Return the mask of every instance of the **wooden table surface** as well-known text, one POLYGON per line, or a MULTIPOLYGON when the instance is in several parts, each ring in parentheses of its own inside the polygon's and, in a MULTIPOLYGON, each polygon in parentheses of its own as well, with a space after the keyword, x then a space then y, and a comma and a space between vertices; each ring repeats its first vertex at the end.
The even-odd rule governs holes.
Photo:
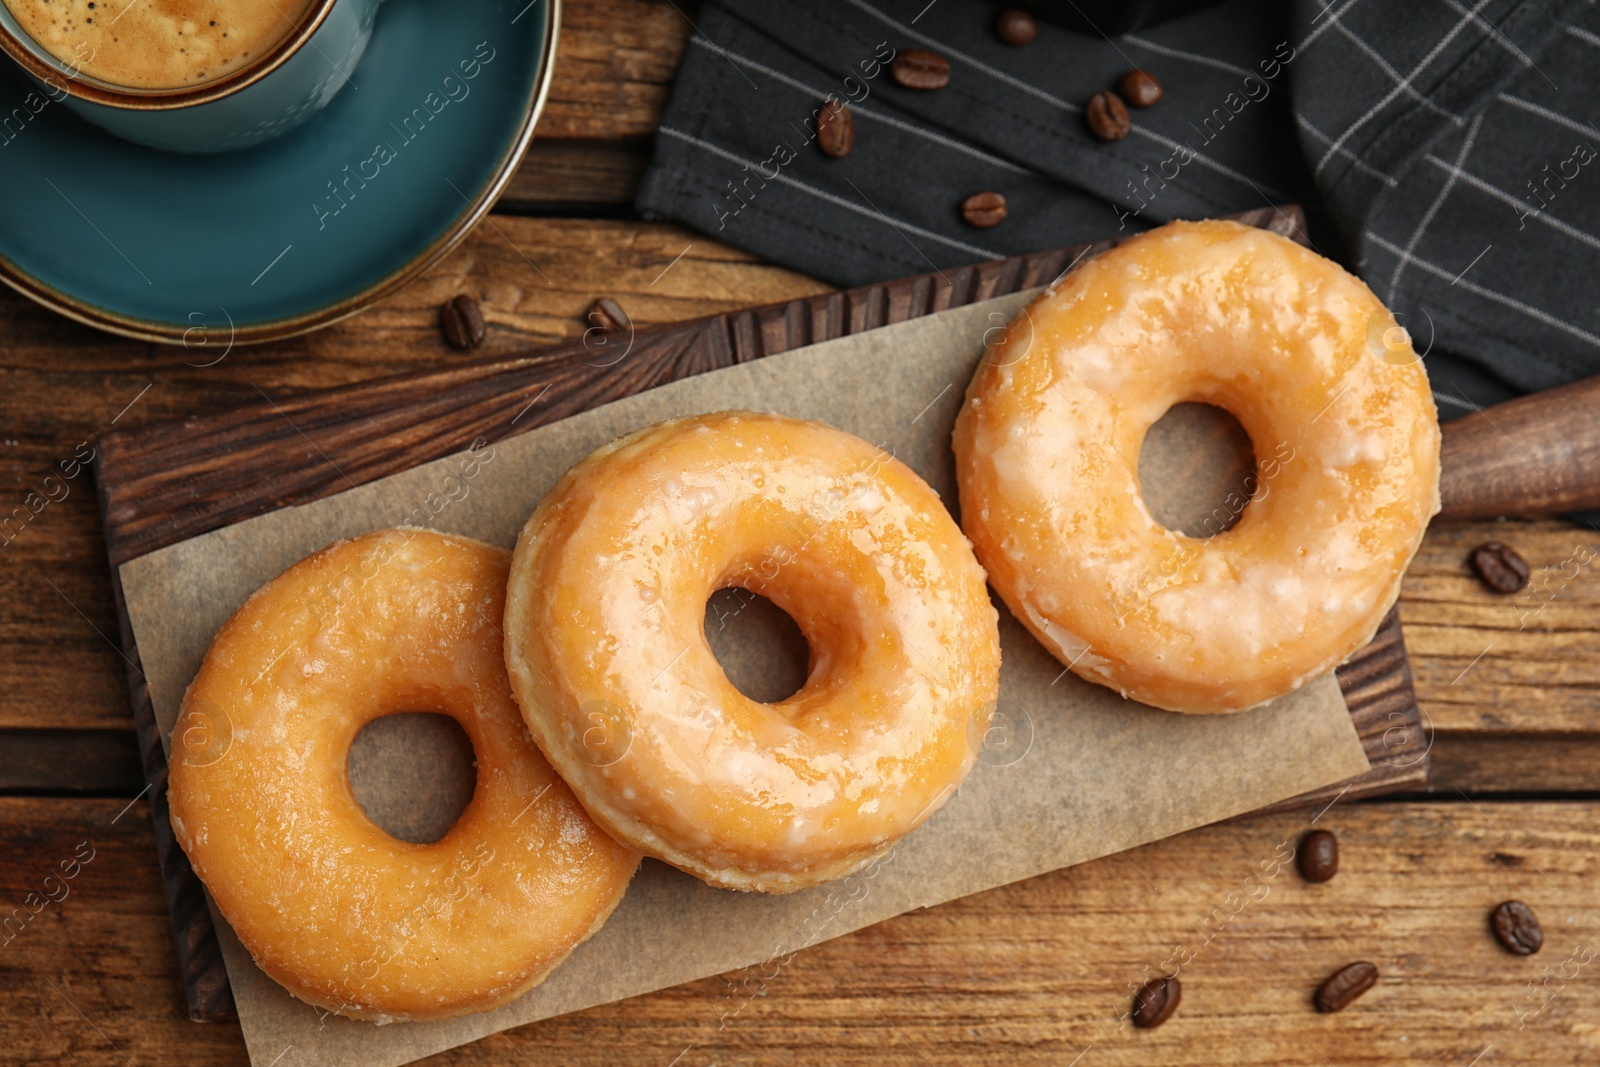
MULTIPOLYGON (((1443 525, 1432 529, 1402 588, 1401 611, 1436 771, 1428 792, 1335 807, 1316 819, 1341 837, 1343 869, 1329 884, 1307 885, 1289 868, 1268 882, 1244 879, 1309 828, 1314 812, 1239 820, 878 925, 800 954, 774 978, 732 974, 512 1031, 437 1057, 441 1064, 939 1064, 1330 1063, 1547 1064, 1600 1062, 1600 758, 1600 580, 1592 573, 1600 532, 1555 519, 1443 525), (1179 1013, 1153 1032, 1122 1025, 1131 987, 1177 951, 1191 952, 1179 1013), (1511 598, 1490 594, 1464 565, 1470 548, 1490 538, 1514 543, 1535 568, 1532 586, 1511 598), (1542 916, 1547 946, 1533 958, 1507 955, 1487 932, 1488 909, 1515 896, 1542 916), (1342 1015, 1316 1015, 1308 997, 1325 974, 1357 958, 1379 966, 1380 984, 1342 1015)), ((96 433, 220 408, 457 359, 438 337, 436 306, 459 291, 479 296, 491 325, 485 353, 508 352, 583 333, 583 312, 600 295, 614 296, 643 325, 822 291, 823 285, 676 226, 637 220, 630 203, 690 25, 674 5, 646 0, 567 0, 554 87, 530 154, 493 215, 431 273, 357 318, 302 339, 235 351, 212 367, 185 350, 125 341, 81 327, 0 290, 0 514, 22 506, 59 461, 82 459, 96 433)), ((18 908, 64 860, 82 862, 65 895, 0 933, 0 1063, 241 1064, 247 1060, 238 1027, 187 1021, 139 771, 93 488, 87 473, 51 485, 50 501, 0 548, 0 899, 18 908)))

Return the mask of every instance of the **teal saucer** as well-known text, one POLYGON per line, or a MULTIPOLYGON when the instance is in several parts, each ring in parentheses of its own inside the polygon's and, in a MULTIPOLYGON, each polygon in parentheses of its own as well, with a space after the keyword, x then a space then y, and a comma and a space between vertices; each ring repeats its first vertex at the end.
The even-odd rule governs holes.
POLYGON ((492 0, 456 5, 433 0, 385 0, 365 54, 337 98, 309 124, 279 139, 236 153, 203 157, 165 153, 127 143, 84 122, 33 89, 18 69, 0 55, 0 280, 55 310, 96 327, 150 341, 215 345, 269 340, 309 331, 355 313, 415 277, 449 251, 489 209, 520 161, 547 93, 553 67, 560 0, 492 0))

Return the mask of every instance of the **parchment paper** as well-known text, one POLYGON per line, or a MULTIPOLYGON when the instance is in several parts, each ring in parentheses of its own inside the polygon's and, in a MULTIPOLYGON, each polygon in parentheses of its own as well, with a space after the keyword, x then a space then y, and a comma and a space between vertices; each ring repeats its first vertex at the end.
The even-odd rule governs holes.
MULTIPOLYGON (((445 1022, 376 1026, 327 1015, 294 999, 260 972, 218 916, 219 933, 252 1063, 277 1067, 402 1064, 506 1028, 766 961, 898 914, 1085 861, 1255 809, 1365 772, 1369 765, 1331 674, 1263 709, 1232 716, 1183 716, 1147 709, 1065 672, 1002 608, 1003 665, 999 711, 976 770, 943 810, 853 880, 778 897, 720 891, 647 860, 610 922, 540 987, 498 1011, 445 1022)), ((182 696, 216 629, 258 586, 330 541, 402 522, 426 524, 510 547, 537 501, 571 464, 618 435, 667 418, 736 407, 824 420, 883 446, 926 478, 954 508, 950 430, 988 329, 1005 321, 1033 294, 1025 292, 672 383, 463 456, 437 461, 305 506, 286 508, 124 563, 120 573, 158 721, 169 734, 182 696)), ((386 782, 380 768, 366 790, 416 802, 417 786, 398 770, 386 782)), ((737 632, 716 639, 719 656, 738 655, 737 632)), ((760 673, 757 661, 729 667, 730 675, 760 673)), ((707 1002, 708 1022, 728 1006, 707 1002)))

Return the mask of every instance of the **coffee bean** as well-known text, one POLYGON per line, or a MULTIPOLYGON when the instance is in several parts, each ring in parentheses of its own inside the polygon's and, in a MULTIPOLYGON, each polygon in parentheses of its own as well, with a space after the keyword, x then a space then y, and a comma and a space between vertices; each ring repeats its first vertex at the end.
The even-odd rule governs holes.
POLYGON ((1329 881, 1337 873, 1339 864, 1338 842, 1334 834, 1325 830, 1313 830, 1302 839, 1297 860, 1299 871, 1308 882, 1318 883, 1329 881))
POLYGON ((1182 989, 1179 980, 1174 976, 1164 976, 1149 981, 1137 991, 1133 999, 1131 1018, 1134 1026, 1140 1028, 1151 1028, 1161 1025, 1173 1014, 1181 1001, 1182 989))
POLYGON ((1471 565, 1485 585, 1497 593, 1506 594, 1516 593, 1527 585, 1530 574, 1530 567, 1526 560, 1511 546, 1498 542, 1488 542, 1475 549, 1470 558, 1471 565))
POLYGON ((1539 951, 1543 943, 1542 927, 1530 907, 1520 901, 1512 900, 1501 903, 1490 913, 1490 920, 1495 936, 1506 950, 1517 955, 1531 955, 1539 951))
POLYGON ((608 297, 601 297, 594 301, 585 316, 590 325, 606 332, 622 331, 631 328, 631 319, 616 301, 608 297))
POLYGON ((969 225, 979 228, 990 228, 1005 220, 1007 213, 1007 202, 1003 195, 989 190, 971 195, 962 202, 961 211, 963 218, 969 225))
POLYGON ((902 87, 918 90, 936 90, 947 86, 950 76, 950 65, 946 58, 936 53, 921 49, 908 49, 897 54, 890 67, 890 72, 894 81, 902 87))
POLYGON ((1090 99, 1085 109, 1085 117, 1094 136, 1103 141, 1117 141, 1128 135, 1131 129, 1131 121, 1124 103, 1115 92, 1106 91, 1097 94, 1090 99))
POLYGON ((1038 25, 1034 17, 1026 11, 1015 8, 1005 8, 998 14, 995 24, 995 33, 1006 44, 1019 47, 1032 43, 1038 36, 1038 25))
POLYGON ((446 302, 439 308, 439 324, 446 341, 453 347, 464 350, 478 347, 484 342, 486 335, 486 324, 477 301, 463 293, 446 302))
POLYGON ((824 103, 817 118, 817 143, 823 154, 832 158, 843 158, 851 153, 854 138, 853 115, 842 100, 833 99, 824 103))
POLYGON ((1151 107, 1163 98, 1163 88, 1159 80, 1153 75, 1144 70, 1133 69, 1124 73, 1117 82, 1116 89, 1128 105, 1143 108, 1151 107))
POLYGON ((1317 990, 1314 997, 1314 1005, 1319 1012, 1328 1013, 1341 1011, 1374 986, 1379 976, 1377 968, 1369 962, 1362 961, 1349 964, 1334 973, 1317 990))

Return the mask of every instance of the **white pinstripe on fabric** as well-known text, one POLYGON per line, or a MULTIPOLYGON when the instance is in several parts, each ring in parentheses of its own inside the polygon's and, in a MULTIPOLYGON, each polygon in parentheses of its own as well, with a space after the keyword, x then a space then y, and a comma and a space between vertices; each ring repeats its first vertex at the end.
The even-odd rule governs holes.
POLYGON ((1460 117, 1446 110, 1418 91, 1391 65, 1385 57, 1370 45, 1367 41, 1351 30, 1339 19, 1337 13, 1331 13, 1329 17, 1341 34, 1372 60, 1375 64, 1410 96, 1428 108, 1458 124, 1462 121, 1460 117))
POLYGON ((1225 61, 1191 52, 1171 46, 1158 43, 1133 34, 1122 35, 1122 40, 1135 46, 1155 53, 1185 60, 1193 63, 1218 69, 1244 77, 1259 76, 1250 70, 1225 61))
MULTIPOLYGON (((936 49, 945 56, 955 58, 992 77, 1071 113, 1081 113, 1081 107, 1029 84, 960 51, 945 43, 916 31, 874 8, 863 0, 845 0, 849 4, 924 45, 936 49)), ((1193 160, 1214 171, 1260 191, 1260 187, 1247 176, 1207 156, 1188 145, 1136 125, 1132 128, 1131 135, 1143 137, 1175 152, 1181 147, 1188 150, 1193 160)), ((1286 196, 1282 191, 1268 187, 1268 192, 1279 198, 1286 196)))
POLYGON ((1491 36, 1509 53, 1519 60, 1524 66, 1533 67, 1533 61, 1490 20, 1473 12, 1460 4, 1459 0, 1442 0, 1446 5, 1459 14, 1463 14, 1484 29, 1486 33, 1491 36))
POLYGON ((817 188, 780 172, 772 179, 759 172, 759 163, 754 163, 711 143, 680 130, 663 125, 659 128, 660 132, 739 165, 755 169, 762 181, 776 181, 839 207, 876 219, 888 222, 891 226, 902 229, 961 251, 994 259, 1004 258, 1002 253, 954 239, 890 216, 878 210, 865 208, 846 199, 817 188))
POLYGON ((1566 116, 1536 103, 1502 93, 1497 96, 1498 101, 1528 112, 1571 130, 1600 138, 1600 131, 1592 126, 1566 116))
POLYGON ((938 50, 941 54, 959 59, 974 68, 1016 89, 1045 102, 1074 114, 1081 112, 1081 107, 1058 97, 989 65, 943 42, 914 30, 871 6, 862 0, 845 0, 851 5, 923 45, 938 50))
POLYGON ((1478 405, 1466 400, 1448 394, 1444 394, 1434 391, 1432 394, 1436 402, 1471 411, 1477 411, 1482 409, 1478 405))
POLYGON ((1569 35, 1577 39, 1593 46, 1600 47, 1600 36, 1578 26, 1567 26, 1565 32, 1569 35))
MULTIPOLYGON (((1418 256, 1412 256, 1410 262, 1423 271, 1443 279, 1450 280, 1468 291, 1506 307, 1585 342, 1593 347, 1600 348, 1600 337, 1560 318, 1517 299, 1457 277, 1440 267, 1418 256)), ((1374 244, 1397 256, 1401 254, 1401 249, 1368 229, 1365 234, 1374 244)))
MULTIPOLYGON (((864 107, 851 101, 849 106, 853 116, 868 118, 926 139, 994 166, 1025 175, 1035 175, 1034 171, 960 141, 864 107)), ((826 91, 817 89, 748 57, 717 45, 697 35, 691 38, 691 43, 717 52, 726 58, 788 86, 813 95, 820 101, 829 96, 826 91)))
MULTIPOLYGON (((1342 147, 1337 150, 1341 156, 1348 159, 1358 169, 1382 181, 1392 189, 1399 185, 1397 180, 1371 166, 1350 150, 1342 147)), ((1297 124, 1325 145, 1332 144, 1332 138, 1317 128, 1297 112, 1295 118, 1297 124)))
MULTIPOLYGON (((1429 163, 1462 181, 1465 185, 1519 209, 1527 209, 1531 207, 1526 200, 1505 191, 1459 167, 1430 153, 1424 157, 1429 163)), ((1575 240, 1600 250, 1600 238, 1549 215, 1543 209, 1536 211, 1527 211, 1526 217, 1535 219, 1575 240)))
MULTIPOLYGON (((1131 131, 1133 135, 1141 136, 1175 152, 1182 148, 1188 150, 1193 160, 1216 172, 1249 186, 1258 193, 1262 193, 1262 186, 1245 175, 1199 152, 1185 142, 1181 142, 1135 125, 1131 131)), ((1279 199, 1285 198, 1285 194, 1280 190, 1267 185, 1266 190, 1279 199)))
MULTIPOLYGON (((1294 47, 1297 53, 1306 49, 1325 33, 1330 27, 1332 23, 1324 22, 1313 30, 1300 42, 1294 47)), ((1325 6, 1323 14, 1318 16, 1318 20, 1328 15, 1342 15, 1355 5, 1359 0, 1347 0, 1337 11, 1325 6)))
MULTIPOLYGON (((1342 146, 1346 140, 1387 106, 1413 80, 1428 67, 1449 44, 1469 23, 1469 17, 1463 16, 1448 33, 1444 35, 1407 75, 1401 85, 1397 86, 1371 107, 1336 139, 1330 148, 1313 168, 1313 175, 1318 178, 1338 147, 1342 146)), ((1474 12, 1480 12, 1490 0, 1479 0, 1474 12)))
POLYGON ((1387 302, 1393 303, 1401 274, 1412 258, 1412 254, 1454 186, 1461 169, 1470 153, 1485 117, 1480 113, 1470 125, 1452 172, 1443 185, 1413 232, 1390 279, 1387 302))

